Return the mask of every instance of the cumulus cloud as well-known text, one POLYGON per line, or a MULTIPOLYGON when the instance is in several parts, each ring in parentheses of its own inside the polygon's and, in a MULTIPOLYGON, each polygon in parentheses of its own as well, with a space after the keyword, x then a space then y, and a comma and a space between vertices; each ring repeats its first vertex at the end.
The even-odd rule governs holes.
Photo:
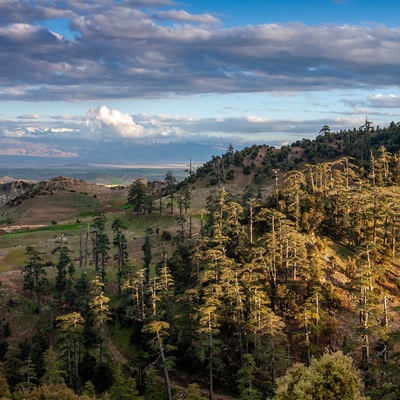
POLYGON ((136 116, 140 122, 135 122, 132 116, 121 112, 115 109, 110 109, 106 106, 101 106, 95 109, 89 109, 86 114, 86 126, 90 131, 93 137, 100 136, 117 139, 123 139, 144 140, 151 139, 168 140, 179 137, 184 131, 177 124, 167 120, 164 121, 163 117, 146 115, 136 116))
POLYGON ((93 120, 98 122, 101 127, 105 127, 112 135, 116 135, 123 138, 138 138, 142 135, 144 130, 143 126, 139 125, 134 122, 132 117, 119 111, 114 109, 110 109, 106 106, 102 106, 95 109, 89 109, 87 112, 87 116, 88 120, 87 124, 95 127, 97 125, 93 123, 93 120))

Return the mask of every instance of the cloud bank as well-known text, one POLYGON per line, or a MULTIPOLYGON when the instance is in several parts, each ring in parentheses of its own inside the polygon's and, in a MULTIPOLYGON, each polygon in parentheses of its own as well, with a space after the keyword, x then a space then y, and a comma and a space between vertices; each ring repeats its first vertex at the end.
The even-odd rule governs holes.
POLYGON ((239 144, 262 143, 279 146, 284 142, 296 140, 300 138, 317 135, 323 125, 328 125, 335 130, 362 125, 364 119, 359 114, 330 118, 306 120, 262 118, 249 115, 243 115, 224 117, 195 118, 162 114, 155 115, 145 114, 129 115, 115 109, 111 109, 104 105, 94 109, 88 109, 85 116, 81 118, 73 117, 69 119, 65 116, 53 122, 44 123, 39 120, 37 115, 24 115, 20 117, 24 120, 23 124, 20 122, 1 120, 0 137, 21 137, 34 138, 42 140, 52 140, 57 139, 74 141, 78 138, 95 141, 99 140, 133 142, 137 141, 164 142, 175 141, 213 144, 234 142, 239 144))
MULTIPOLYGON (((68 101, 110 99, 159 98, 167 94, 222 93, 327 90, 346 88, 386 87, 400 84, 400 30, 379 25, 363 26, 336 25, 308 26, 300 23, 290 24, 271 24, 224 28, 218 18, 210 14, 193 14, 177 8, 173 1, 122 1, 104 0, 93 2, 66 0, 62 2, 2 0, 0 4, 0 100, 63 100, 68 101), (46 26, 57 20, 65 21, 69 31, 57 31, 46 26)), ((135 134, 128 129, 120 134, 135 134)))

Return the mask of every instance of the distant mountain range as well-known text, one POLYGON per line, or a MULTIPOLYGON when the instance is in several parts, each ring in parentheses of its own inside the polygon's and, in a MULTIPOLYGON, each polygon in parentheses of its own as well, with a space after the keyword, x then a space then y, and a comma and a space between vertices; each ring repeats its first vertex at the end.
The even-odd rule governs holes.
POLYGON ((15 165, 28 164, 32 166, 74 163, 84 163, 130 165, 134 164, 141 165, 162 165, 168 163, 189 163, 190 160, 200 163, 207 161, 214 155, 220 154, 226 150, 223 143, 221 146, 208 144, 177 142, 164 143, 160 142, 121 140, 110 140, 66 139, 51 137, 26 136, 21 137, 0 137, 0 165, 15 165))

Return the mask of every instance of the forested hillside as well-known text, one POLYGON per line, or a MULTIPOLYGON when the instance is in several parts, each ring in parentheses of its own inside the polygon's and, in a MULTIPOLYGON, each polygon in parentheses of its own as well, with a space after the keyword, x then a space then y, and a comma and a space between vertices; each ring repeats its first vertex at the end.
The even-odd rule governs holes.
POLYGON ((304 140, 278 150, 268 146, 254 146, 237 152, 232 146, 196 170, 189 167, 187 179, 178 183, 172 173, 167 173, 163 182, 148 182, 139 178, 128 188, 80 193, 70 188, 16 198, 0 209, 4 232, 0 239, 1 294, 0 397, 16 399, 71 399, 75 398, 132 399, 331 399, 400 399, 399 275, 400 231, 400 126, 373 129, 368 120, 362 128, 332 134, 326 125, 314 141, 304 140), (31 206, 44 207, 48 201, 55 213, 47 216, 47 226, 28 231, 8 231, 31 206), (64 202, 68 195, 81 205, 76 213, 64 202))

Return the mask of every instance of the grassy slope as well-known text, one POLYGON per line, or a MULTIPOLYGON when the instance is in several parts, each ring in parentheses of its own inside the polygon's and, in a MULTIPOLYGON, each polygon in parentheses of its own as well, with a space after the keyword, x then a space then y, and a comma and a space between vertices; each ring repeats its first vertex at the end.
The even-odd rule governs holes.
MULTIPOLYGON (((161 216, 157 213, 150 215, 132 215, 125 207, 127 189, 103 191, 95 196, 91 193, 84 194, 60 191, 27 199, 20 206, 0 208, 0 220, 7 216, 14 220, 12 226, 25 225, 45 225, 35 229, 12 233, 0 236, 0 271, 10 271, 1 273, 0 278, 3 284, 1 291, 3 298, 0 307, 0 317, 12 325, 16 324, 22 328, 12 339, 16 345, 20 339, 38 326, 46 324, 47 318, 41 319, 34 314, 35 301, 24 298, 21 288, 21 276, 20 271, 25 260, 25 247, 30 244, 49 255, 62 231, 67 237, 69 249, 78 249, 80 230, 77 219, 81 220, 85 226, 92 221, 96 212, 102 211, 106 213, 108 230, 114 217, 118 216, 127 227, 126 235, 129 245, 130 259, 137 264, 142 264, 142 248, 144 229, 151 227, 154 231, 158 230, 158 235, 153 235, 155 258, 159 258, 164 247, 160 237, 163 230, 167 230, 173 234, 178 228, 175 215, 170 215, 165 209, 161 216), (17 310, 7 306, 6 301, 11 298, 20 300, 23 306, 17 310), (51 224, 52 219, 56 221, 56 226, 51 224)), ((351 302, 346 300, 349 295, 346 289, 346 279, 344 271, 349 254, 345 244, 333 242, 325 238, 320 238, 324 245, 323 260, 325 279, 329 280, 349 307, 338 320, 342 325, 342 334, 346 337, 346 326, 349 318, 354 318, 351 302)), ((212 191, 218 191, 218 186, 209 186, 207 179, 191 184, 192 196, 191 213, 195 215, 193 219, 197 230, 199 225, 198 215, 205 206, 206 199, 212 191)), ((224 185, 227 190, 237 196, 238 202, 245 187, 252 184, 252 176, 241 174, 241 168, 237 168, 235 181, 224 185)), ((119 342, 119 348, 129 353, 128 331, 115 328, 114 341, 119 342)), ((394 284, 400 273, 398 266, 394 267, 387 285, 392 285, 392 293, 398 296, 398 287, 394 284)), ((263 195, 273 190, 274 181, 268 178, 262 186, 263 195)), ((397 303, 393 302, 392 311, 396 313, 394 320, 399 321, 397 303)), ((110 268, 110 282, 115 275, 115 269, 110 268)), ((167 244, 167 251, 172 251, 173 245, 167 244)), ((77 251, 71 257, 77 259, 77 251)), ((167 203, 167 199, 163 199, 164 207, 167 203)), ((46 298, 48 307, 50 298, 46 298)), ((398 302, 394 295, 392 300, 398 302)), ((55 274, 49 273, 50 278, 55 274)), ((76 276, 80 275, 78 270, 76 276)))
MULTIPOLYGON (((48 193, 31 197, 25 200, 18 206, 3 206, 0 210, 0 220, 13 220, 11 224, 4 223, 0 225, 0 230, 5 230, 10 232, 0 235, 0 280, 1 284, 0 295, 0 318, 9 321, 11 325, 21 327, 11 340, 15 345, 38 326, 43 326, 47 318, 45 310, 49 308, 50 297, 44 298, 45 308, 43 319, 35 315, 35 300, 26 298, 22 290, 21 271, 26 260, 25 249, 29 244, 45 254, 47 258, 52 258, 51 251, 58 245, 61 234, 65 236, 68 248, 75 250, 71 255, 77 265, 80 236, 80 226, 77 220, 82 221, 84 236, 88 224, 92 222, 95 215, 100 211, 105 213, 107 220, 106 226, 109 231, 109 237, 112 238, 111 223, 115 217, 120 218, 127 227, 126 235, 129 246, 130 259, 135 263, 141 264, 142 254, 141 248, 145 229, 150 228, 160 233, 155 236, 154 249, 155 257, 161 256, 163 248, 161 234, 165 230, 170 231, 173 235, 177 228, 176 215, 169 215, 166 210, 161 216, 157 213, 150 215, 133 215, 125 206, 128 189, 119 190, 103 190, 98 193, 90 193, 84 194, 68 190, 55 190, 52 194, 48 193), (18 309, 7 306, 8 299, 16 300, 22 304, 18 309)), ((54 278, 54 268, 48 267, 47 272, 50 283, 54 278)), ((109 271, 109 282, 115 280, 115 269, 111 267, 109 271)), ((172 249, 172 246, 167 246, 167 251, 172 249)), ((92 273, 90 266, 87 273, 92 273)), ((81 275, 77 270, 76 277, 81 275)), ((164 207, 168 201, 164 199, 164 207)))

